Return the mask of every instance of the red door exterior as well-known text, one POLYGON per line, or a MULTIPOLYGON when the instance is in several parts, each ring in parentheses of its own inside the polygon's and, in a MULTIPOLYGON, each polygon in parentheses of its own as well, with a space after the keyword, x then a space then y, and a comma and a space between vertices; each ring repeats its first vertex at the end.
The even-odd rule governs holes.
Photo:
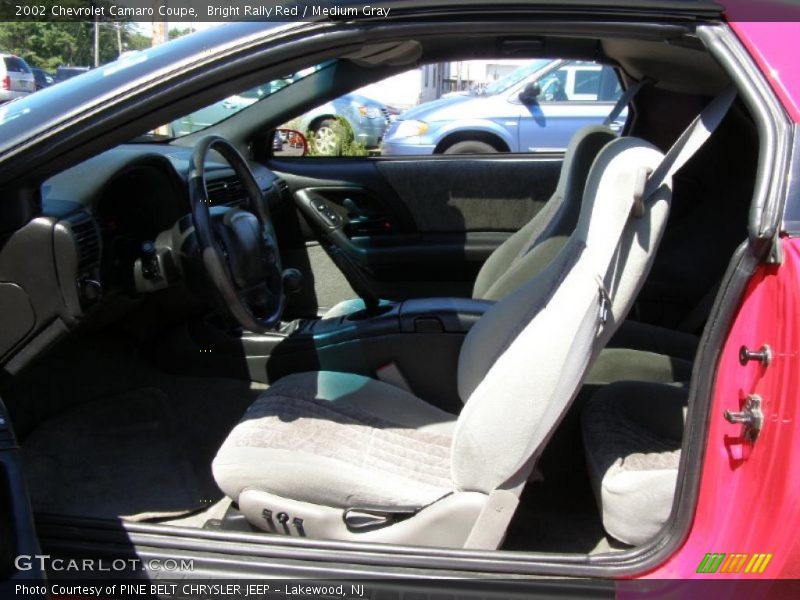
POLYGON ((800 396, 800 240, 784 238, 782 242, 784 257, 782 265, 761 265, 749 285, 721 355, 711 410, 708 442, 702 470, 700 492, 694 522, 685 545, 664 565, 648 575, 655 578, 729 578, 733 577, 800 578, 800 428, 797 421, 800 396), (742 425, 728 423, 723 416, 724 410, 741 411, 747 396, 756 393, 763 401, 764 425, 755 443, 742 438, 742 425), (754 360, 742 366, 739 355, 742 345, 756 351, 764 344, 770 346, 773 356, 768 367, 754 360), (726 555, 707 558, 707 554, 726 555), (697 571, 706 559, 702 572, 697 571))

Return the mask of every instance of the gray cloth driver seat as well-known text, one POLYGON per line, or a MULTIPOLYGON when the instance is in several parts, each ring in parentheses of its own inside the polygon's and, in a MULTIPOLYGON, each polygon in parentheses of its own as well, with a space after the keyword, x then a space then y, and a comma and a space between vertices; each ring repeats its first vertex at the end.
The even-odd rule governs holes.
POLYGON ((664 155, 652 145, 635 137, 612 140, 599 152, 589 171, 577 226, 556 256, 538 275, 492 306, 469 332, 461 349, 457 373, 459 394, 466 404, 458 417, 444 413, 424 400, 381 382, 350 374, 319 372, 292 375, 277 382, 254 403, 221 447, 213 463, 214 479, 253 525, 267 531, 309 537, 457 547, 496 548, 501 542, 521 492, 547 440, 573 400, 590 364, 623 320, 647 274, 666 223, 671 196, 671 177, 666 174, 642 201, 642 182, 661 165, 664 155))

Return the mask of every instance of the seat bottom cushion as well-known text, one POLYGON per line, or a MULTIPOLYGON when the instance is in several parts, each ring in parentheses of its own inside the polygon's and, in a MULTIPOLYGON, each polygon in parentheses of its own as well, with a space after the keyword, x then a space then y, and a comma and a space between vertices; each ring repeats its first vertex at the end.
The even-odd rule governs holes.
POLYGON ((364 507, 425 506, 453 491, 450 473, 450 449, 456 416, 442 411, 399 388, 355 374, 323 371, 294 374, 281 379, 254 402, 220 448, 213 464, 214 477, 221 489, 235 501, 245 490, 260 490, 299 501, 339 508, 364 507))
POLYGON ((605 385, 621 381, 636 381, 658 383, 690 382, 693 365, 690 361, 675 357, 637 349, 619 348, 604 348, 595 360, 585 378, 584 384, 593 385, 605 385))
POLYGON ((658 534, 670 514, 676 485, 688 392, 683 386, 628 381, 611 384, 600 389, 587 403, 582 416, 582 423, 588 470, 599 506, 604 527, 609 535, 627 544, 638 545, 648 541, 658 534))

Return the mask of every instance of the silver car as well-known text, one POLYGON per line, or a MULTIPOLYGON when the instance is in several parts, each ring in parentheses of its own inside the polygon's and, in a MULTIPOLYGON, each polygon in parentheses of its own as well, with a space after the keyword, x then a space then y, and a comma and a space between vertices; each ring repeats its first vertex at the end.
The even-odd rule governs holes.
POLYGON ((26 62, 21 58, 17 56, 9 54, 0 54, 0 102, 4 102, 12 100, 16 98, 28 95, 36 90, 34 75, 26 62))

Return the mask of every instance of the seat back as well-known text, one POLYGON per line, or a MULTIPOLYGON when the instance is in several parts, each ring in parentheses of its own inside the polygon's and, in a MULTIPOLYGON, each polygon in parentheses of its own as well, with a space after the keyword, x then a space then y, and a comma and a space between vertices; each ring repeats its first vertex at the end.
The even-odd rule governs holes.
POLYGON ((649 198, 638 217, 632 211, 647 174, 657 169, 664 155, 652 145, 635 137, 612 140, 598 154, 591 167, 585 189, 577 227, 551 263, 519 289, 490 308, 468 334, 459 356, 458 377, 459 393, 466 404, 458 419, 452 447, 452 476, 456 490, 490 493, 496 490, 520 491, 543 447, 577 392, 588 366, 625 317, 646 276, 666 223, 671 197, 671 181, 669 177, 649 198))
POLYGON ((574 134, 566 151, 556 190, 541 210, 524 226, 511 236, 490 255, 479 272, 473 288, 473 299, 500 300, 514 291, 545 268, 563 246, 577 225, 584 191, 590 168, 600 150, 617 136, 613 130, 605 126, 587 126, 574 134))

